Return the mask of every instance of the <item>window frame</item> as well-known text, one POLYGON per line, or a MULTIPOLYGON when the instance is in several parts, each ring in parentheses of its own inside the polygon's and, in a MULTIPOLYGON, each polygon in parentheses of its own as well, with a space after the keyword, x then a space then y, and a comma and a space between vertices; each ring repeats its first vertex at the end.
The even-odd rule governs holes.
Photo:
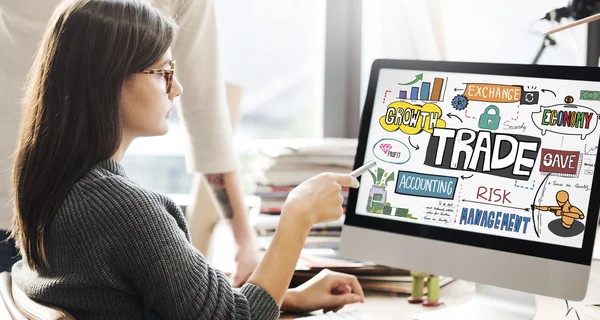
POLYGON ((328 0, 326 8, 326 18, 324 88, 323 137, 358 138, 361 106, 361 77, 362 13, 362 0, 328 0))

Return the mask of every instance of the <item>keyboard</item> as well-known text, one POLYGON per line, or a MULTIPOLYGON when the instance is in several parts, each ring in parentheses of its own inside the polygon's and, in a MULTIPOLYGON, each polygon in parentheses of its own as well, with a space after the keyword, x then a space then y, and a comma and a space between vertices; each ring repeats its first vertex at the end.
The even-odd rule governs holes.
POLYGON ((332 312, 329 312, 321 315, 298 318, 296 319, 313 320, 375 320, 375 318, 369 315, 363 311, 357 310, 351 311, 340 311, 336 313, 332 312))

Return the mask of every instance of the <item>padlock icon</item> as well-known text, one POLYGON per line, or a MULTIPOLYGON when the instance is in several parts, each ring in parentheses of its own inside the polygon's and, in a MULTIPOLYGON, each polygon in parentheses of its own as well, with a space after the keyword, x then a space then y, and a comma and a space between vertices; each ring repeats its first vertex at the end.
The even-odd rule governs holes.
POLYGON ((483 129, 492 130, 497 130, 499 126, 501 118, 499 112, 499 108, 494 105, 489 105, 479 119, 479 128, 483 129), (492 111, 495 113, 490 113, 492 111))

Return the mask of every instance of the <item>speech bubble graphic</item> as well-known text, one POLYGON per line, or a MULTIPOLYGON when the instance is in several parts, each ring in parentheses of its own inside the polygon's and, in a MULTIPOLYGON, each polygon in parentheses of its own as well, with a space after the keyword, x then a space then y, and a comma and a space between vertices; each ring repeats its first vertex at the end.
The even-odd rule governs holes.
POLYGON ((373 147, 373 155, 378 159, 384 162, 392 164, 404 164, 408 162, 411 158, 411 154, 410 150, 403 142, 393 139, 385 138, 378 141, 373 147), (387 146, 384 148, 381 146, 387 146))
POLYGON ((394 132, 400 129, 404 134, 415 135, 423 131, 432 133, 434 128, 446 128, 446 122, 441 119, 443 114, 441 108, 435 104, 431 103, 426 103, 423 105, 416 105, 403 101, 397 101, 388 105, 385 115, 381 116, 379 121, 382 128, 389 132, 394 132))
POLYGON ((537 128, 541 130, 542 135, 545 135, 547 131, 553 132, 558 134, 567 135, 580 135, 582 140, 596 129, 598 122, 598 116, 593 109, 583 106, 571 104, 558 104, 550 106, 540 106, 540 111, 531 113, 532 121, 537 128))

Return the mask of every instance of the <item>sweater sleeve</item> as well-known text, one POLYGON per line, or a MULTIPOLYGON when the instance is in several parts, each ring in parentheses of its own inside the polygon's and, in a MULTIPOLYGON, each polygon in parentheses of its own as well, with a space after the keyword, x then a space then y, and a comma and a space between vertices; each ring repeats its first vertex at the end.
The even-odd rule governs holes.
POLYGON ((261 288, 252 284, 245 284, 238 293, 233 289, 224 273, 213 268, 208 264, 205 258, 188 240, 181 224, 186 222, 181 214, 181 219, 176 219, 154 194, 148 193, 130 186, 116 183, 110 185, 113 191, 110 196, 95 202, 92 210, 101 211, 96 214, 107 218, 103 223, 110 226, 110 235, 106 237, 111 253, 110 261, 120 276, 132 284, 143 297, 144 309, 156 311, 163 319, 277 319, 279 312, 278 305, 268 292, 261 288))

